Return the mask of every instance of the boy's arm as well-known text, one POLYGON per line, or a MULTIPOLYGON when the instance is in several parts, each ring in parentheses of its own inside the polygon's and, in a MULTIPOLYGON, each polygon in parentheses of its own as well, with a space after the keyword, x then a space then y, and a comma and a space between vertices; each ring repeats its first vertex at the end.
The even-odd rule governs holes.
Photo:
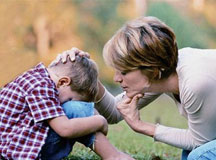
POLYGON ((89 117, 81 118, 68 119, 66 116, 62 116, 54 118, 47 120, 47 121, 50 126, 56 133, 62 137, 68 138, 72 138, 81 137, 97 131, 101 131, 102 132, 106 135, 108 130, 108 125, 106 120, 104 117, 99 115, 89 117))

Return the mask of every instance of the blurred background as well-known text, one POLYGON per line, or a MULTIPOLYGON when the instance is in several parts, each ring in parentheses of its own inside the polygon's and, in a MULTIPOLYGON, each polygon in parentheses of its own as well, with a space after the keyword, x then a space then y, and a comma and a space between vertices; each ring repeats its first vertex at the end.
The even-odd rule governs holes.
POLYGON ((105 43, 126 21, 144 15, 149 16, 156 16, 173 28, 176 34, 179 48, 188 46, 202 48, 215 48, 216 44, 216 10, 216 0, 107 0, 18 0, 1 0, 0 3, 0 55, 0 87, 12 80, 16 76, 41 61, 47 65, 55 58, 57 54, 74 46, 90 53, 92 58, 96 61, 100 69, 100 79, 115 92, 115 85, 112 80, 113 71, 105 65, 102 56, 102 50, 105 43))
MULTIPOLYGON (((117 84, 113 83, 113 70, 105 65, 102 56, 102 50, 105 43, 125 22, 140 16, 155 16, 163 21, 173 29, 176 35, 179 48, 187 47, 208 48, 216 48, 216 0, 0 0, 0 88, 12 80, 18 75, 41 61, 47 66, 58 54, 75 46, 91 54, 91 58, 95 60, 99 66, 100 78, 101 80, 113 94, 118 94, 120 90, 117 84)), ((108 136, 112 143, 121 150, 130 154, 136 159, 165 159, 176 160, 180 158, 181 150, 161 143, 154 143, 152 139, 134 132, 129 129, 125 122, 122 122, 118 125, 110 126, 110 130, 108 136)), ((168 99, 162 96, 155 102, 141 111, 141 118, 149 122, 158 123, 170 126, 182 128, 187 128, 186 122, 178 113, 174 103, 168 99)), ((100 159, 96 155, 82 148, 77 147, 67 159, 87 159, 100 159)))

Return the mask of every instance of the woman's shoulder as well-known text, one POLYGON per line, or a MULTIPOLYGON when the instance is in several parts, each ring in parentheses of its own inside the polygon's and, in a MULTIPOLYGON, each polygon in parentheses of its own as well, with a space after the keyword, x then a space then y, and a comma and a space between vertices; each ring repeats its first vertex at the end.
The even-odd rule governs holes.
POLYGON ((201 49, 191 48, 187 47, 187 48, 180 49, 179 52, 178 62, 176 70, 178 74, 181 78, 194 76, 206 76, 207 74, 210 75, 215 75, 216 77, 216 64, 215 66, 216 58, 216 49, 201 49))
POLYGON ((195 48, 187 47, 183 48, 182 48, 178 50, 179 55, 185 54, 188 53, 194 52, 198 49, 195 48))
POLYGON ((182 92, 183 95, 187 95, 191 94, 198 95, 203 95, 203 93, 207 90, 211 89, 211 87, 216 85, 216 79, 211 77, 216 77, 216 63, 215 65, 216 57, 216 50, 214 49, 202 49, 188 48, 184 48, 179 51, 179 60, 178 65, 176 70, 178 75, 179 81, 179 87, 182 92))
POLYGON ((179 56, 179 58, 186 57, 191 57, 189 56, 196 57, 209 57, 214 56, 216 59, 216 49, 202 49, 198 48, 184 47, 186 48, 182 48, 178 50, 179 56))

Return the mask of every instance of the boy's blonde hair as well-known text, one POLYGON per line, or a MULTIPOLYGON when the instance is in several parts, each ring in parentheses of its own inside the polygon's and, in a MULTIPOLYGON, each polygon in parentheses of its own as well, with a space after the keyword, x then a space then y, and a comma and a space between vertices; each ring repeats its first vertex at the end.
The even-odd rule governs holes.
POLYGON ((119 70, 123 72, 128 72, 133 70, 140 69, 148 77, 150 81, 159 79, 166 78, 176 70, 178 55, 178 49, 175 36, 172 29, 158 19, 154 17, 140 17, 127 23, 121 28, 117 32, 105 45, 103 51, 103 56, 106 63, 119 70))
POLYGON ((76 60, 73 62, 70 61, 68 57, 68 59, 66 63, 64 63, 60 62, 54 66, 49 67, 52 68, 53 68, 56 74, 58 74, 58 76, 66 76, 70 77, 72 82, 70 86, 72 91, 75 91, 82 95, 85 101, 92 102, 95 100, 96 95, 98 92, 98 84, 97 86, 98 78, 98 69, 96 63, 92 60, 85 57, 76 56, 76 60))

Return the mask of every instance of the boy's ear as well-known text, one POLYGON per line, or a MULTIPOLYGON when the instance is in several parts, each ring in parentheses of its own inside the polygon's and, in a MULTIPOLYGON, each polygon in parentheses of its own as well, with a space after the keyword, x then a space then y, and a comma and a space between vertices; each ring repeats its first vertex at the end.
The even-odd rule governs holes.
POLYGON ((57 88, 59 88, 61 86, 67 86, 71 84, 71 78, 68 77, 68 76, 64 76, 60 78, 57 83, 57 88))

